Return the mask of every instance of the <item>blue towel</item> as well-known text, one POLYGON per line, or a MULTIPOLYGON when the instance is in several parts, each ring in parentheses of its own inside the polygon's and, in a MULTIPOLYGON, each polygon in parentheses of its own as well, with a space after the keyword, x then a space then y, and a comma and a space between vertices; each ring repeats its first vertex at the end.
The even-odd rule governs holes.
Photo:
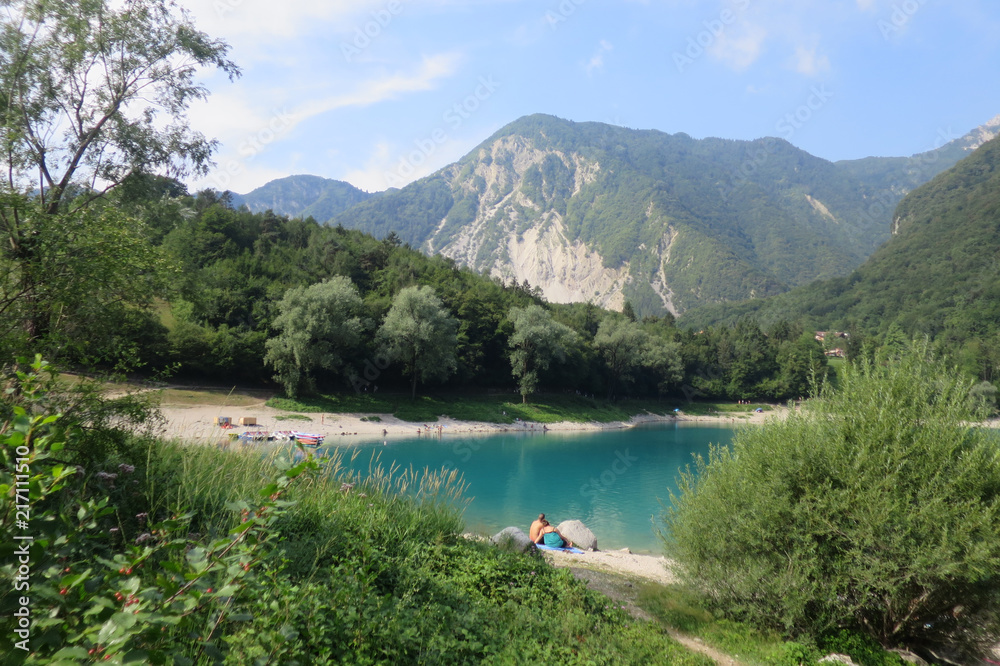
POLYGON ((567 552, 577 554, 584 554, 585 551, 574 547, 570 547, 556 548, 544 545, 545 544, 536 544, 537 548, 544 551, 556 551, 567 552))

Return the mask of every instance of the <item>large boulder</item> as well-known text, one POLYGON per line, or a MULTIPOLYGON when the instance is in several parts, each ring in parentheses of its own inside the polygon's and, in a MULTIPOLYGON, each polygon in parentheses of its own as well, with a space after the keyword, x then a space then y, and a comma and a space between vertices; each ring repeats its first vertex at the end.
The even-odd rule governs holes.
POLYGON ((597 550, 597 540, 595 535, 580 520, 568 520, 562 522, 557 526, 557 530, 577 547, 586 550, 597 550))
POLYGON ((499 532, 490 539, 492 543, 503 548, 520 552, 531 552, 536 550, 535 545, 525 533, 519 528, 515 526, 509 526, 499 532))

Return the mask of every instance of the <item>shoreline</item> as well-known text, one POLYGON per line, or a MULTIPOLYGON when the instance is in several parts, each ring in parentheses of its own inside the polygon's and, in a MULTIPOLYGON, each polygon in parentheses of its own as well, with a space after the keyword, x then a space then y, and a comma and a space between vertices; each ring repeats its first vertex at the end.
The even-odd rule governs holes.
POLYGON ((432 437, 459 434, 479 434, 522 433, 529 434, 551 432, 618 430, 653 424, 694 423, 729 425, 762 423, 770 417, 783 417, 788 408, 778 407, 763 413, 725 413, 714 415, 688 415, 683 413, 662 416, 650 414, 638 415, 627 421, 601 422, 581 422, 565 421, 547 424, 521 421, 509 424, 457 420, 440 416, 437 421, 418 423, 403 421, 388 414, 354 413, 310 413, 301 418, 280 418, 297 413, 260 405, 233 407, 207 405, 185 406, 169 405, 159 407, 164 419, 154 434, 170 439, 198 442, 219 442, 234 433, 296 431, 306 432, 325 436, 325 445, 337 445, 339 439, 345 444, 352 443, 355 437, 375 438, 432 437), (229 417, 233 424, 229 429, 216 424, 217 417, 229 417), (257 425, 240 426, 240 419, 252 418, 257 425), (367 420, 377 416, 377 421, 367 420))

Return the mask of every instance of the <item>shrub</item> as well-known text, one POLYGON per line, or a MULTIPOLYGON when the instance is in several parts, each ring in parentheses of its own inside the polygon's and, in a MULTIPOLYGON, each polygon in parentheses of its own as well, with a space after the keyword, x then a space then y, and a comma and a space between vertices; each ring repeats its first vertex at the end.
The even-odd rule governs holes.
POLYGON ((916 348, 890 364, 860 362, 843 370, 837 391, 829 387, 786 420, 739 431, 730 449, 718 448, 682 475, 679 492, 665 516, 664 539, 670 555, 682 563, 686 581, 734 617, 793 636, 818 637, 843 628, 868 636, 885 647, 931 648, 941 644, 958 645, 973 655, 996 643, 1000 633, 1000 501, 1000 459, 994 434, 971 426, 981 416, 969 394, 969 383, 916 348))

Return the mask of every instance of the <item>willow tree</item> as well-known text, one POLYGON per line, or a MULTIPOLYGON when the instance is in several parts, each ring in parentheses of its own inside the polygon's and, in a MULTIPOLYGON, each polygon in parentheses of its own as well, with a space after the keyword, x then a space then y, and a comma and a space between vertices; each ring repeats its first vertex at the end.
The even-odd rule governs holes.
POLYGON ((336 372, 341 370, 349 354, 359 346, 366 322, 361 317, 363 303, 356 287, 348 277, 338 276, 307 287, 296 287, 288 290, 278 305, 279 313, 272 325, 281 332, 267 342, 266 363, 275 369, 276 377, 289 396, 295 397, 304 389, 308 391, 315 389, 316 372, 336 372))
POLYGON ((239 69, 227 58, 228 46, 196 29, 188 15, 166 0, 127 0, 121 3, 104 0, 8 0, 0 17, 0 142, 4 171, 0 187, 0 310, 6 321, 16 321, 29 345, 60 324, 51 313, 73 310, 82 280, 89 280, 91 298, 144 305, 149 294, 129 290, 132 285, 143 283, 143 268, 117 261, 142 233, 140 224, 119 214, 114 224, 107 224, 107 214, 84 215, 86 210, 100 207, 106 195, 133 177, 154 173, 176 177, 206 173, 216 142, 191 129, 185 114, 193 101, 205 98, 209 91, 195 78, 200 68, 217 68, 235 78, 239 69), (59 237, 65 227, 91 244, 105 238, 111 251, 106 258, 90 253, 88 261, 100 264, 100 270, 81 271, 80 255, 72 244, 59 237), (139 281, 116 279, 126 270, 141 272, 139 281))
POLYGON ((376 337, 382 352, 389 360, 404 363, 404 373, 411 377, 411 396, 415 398, 417 382, 447 378, 457 368, 456 351, 458 321, 451 316, 431 287, 425 286, 419 287, 413 286, 401 290, 396 296, 376 337))
POLYGON ((530 305, 523 308, 516 307, 511 309, 509 318, 513 325, 514 331, 509 340, 509 345, 512 349, 510 359, 513 373, 518 382, 518 387, 522 397, 522 403, 526 403, 528 396, 537 390, 540 379, 540 373, 548 369, 553 361, 565 361, 566 350, 576 337, 575 331, 566 326, 553 320, 550 312, 538 305, 530 305))

